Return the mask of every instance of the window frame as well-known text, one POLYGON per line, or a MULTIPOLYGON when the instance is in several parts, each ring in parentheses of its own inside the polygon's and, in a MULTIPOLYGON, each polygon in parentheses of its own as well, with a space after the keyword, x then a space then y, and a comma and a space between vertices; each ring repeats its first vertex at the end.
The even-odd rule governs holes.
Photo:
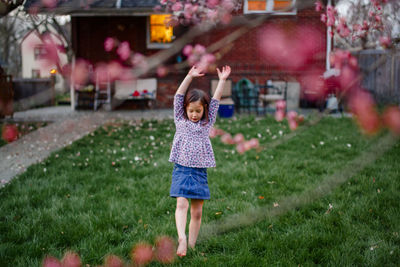
MULTIPOLYGON (((297 9, 295 8, 294 7, 293 11, 287 12, 275 11, 271 10, 267 10, 268 6, 268 1, 275 1, 273 0, 265 0, 266 2, 266 8, 265 10, 249 11, 248 8, 248 0, 244 0, 243 13, 246 14, 260 14, 269 13, 272 15, 297 15, 297 9)), ((296 0, 291 0, 294 5, 296 4, 296 0)))
POLYGON ((151 14, 147 16, 146 24, 146 45, 147 49, 165 49, 170 48, 173 44, 174 40, 173 39, 171 43, 153 43, 150 41, 151 33, 151 29, 150 31, 151 25, 150 19, 151 15, 171 15, 169 14, 151 14))

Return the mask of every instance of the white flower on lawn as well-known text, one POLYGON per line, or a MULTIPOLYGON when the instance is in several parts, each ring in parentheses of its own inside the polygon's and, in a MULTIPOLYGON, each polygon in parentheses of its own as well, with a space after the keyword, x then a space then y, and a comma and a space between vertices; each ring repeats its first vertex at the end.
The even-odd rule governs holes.
POLYGON ((348 143, 347 146, 349 148, 351 148, 352 145, 348 143))
POLYGON ((273 134, 272 139, 276 139, 277 137, 278 136, 274 135, 273 134))
POLYGON ((320 145, 324 145, 324 142, 322 141, 320 141, 320 145))
POLYGON ((131 164, 133 164, 133 161, 131 160, 128 162, 131 164))
POLYGON ((124 152, 125 150, 125 148, 123 148, 120 150, 124 152))
POLYGON ((150 140, 155 140, 154 136, 149 136, 150 140))
POLYGON ((257 135, 258 138, 262 138, 262 136, 259 132, 257 135))
POLYGON ((141 160, 140 159, 140 158, 141 157, 135 156, 134 160, 137 161, 141 160))
POLYGON ((154 164, 155 167, 158 165, 156 161, 154 164))
POLYGON ((47 169, 45 168, 42 170, 45 172, 47 172, 47 169))
POLYGON ((311 146, 314 150, 316 148, 314 144, 311 144, 311 146))
POLYGON ((280 133, 278 134, 282 136, 283 135, 283 131, 281 129, 279 132, 280 133))

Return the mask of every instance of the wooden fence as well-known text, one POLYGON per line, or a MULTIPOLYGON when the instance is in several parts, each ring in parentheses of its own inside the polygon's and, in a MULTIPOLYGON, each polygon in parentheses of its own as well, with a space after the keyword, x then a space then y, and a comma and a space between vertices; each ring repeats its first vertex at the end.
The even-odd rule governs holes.
POLYGON ((354 54, 358 59, 359 65, 364 75, 362 83, 362 86, 373 94, 376 100, 380 104, 400 104, 400 50, 395 51, 377 50, 365 50, 354 54))

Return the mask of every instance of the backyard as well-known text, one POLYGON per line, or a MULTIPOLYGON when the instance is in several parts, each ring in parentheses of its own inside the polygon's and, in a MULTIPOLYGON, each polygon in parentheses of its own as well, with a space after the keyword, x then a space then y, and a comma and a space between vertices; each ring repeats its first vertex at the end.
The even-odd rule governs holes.
MULTIPOLYGON (((400 142, 392 138, 387 150, 378 151, 390 134, 382 132, 372 138, 362 135, 352 119, 326 117, 314 125, 300 127, 292 133, 285 122, 277 122, 271 117, 238 116, 238 118, 217 120, 216 127, 232 134, 243 133, 246 139, 259 138, 262 149, 239 154, 233 146, 223 144, 218 138, 212 139, 217 166, 208 170, 211 200, 205 202, 198 246, 183 258, 176 258, 172 266, 217 266, 318 265, 345 266, 353 265, 372 266, 396 266, 400 257, 399 213, 400 191, 400 142)), ((32 166, 24 173, 0 189, 0 266, 40 266, 46 254, 61 258, 66 251, 71 250, 79 254, 85 267, 102 264, 106 255, 115 254, 129 263, 133 245, 143 242, 154 244, 157 237, 167 235, 176 240, 174 214, 176 201, 168 196, 173 164, 168 161, 175 128, 172 120, 117 122, 108 123, 89 135, 54 153, 43 162, 32 166)), ((154 261, 149 265, 156 266, 161 264, 154 261)), ((308 116, 306 124, 313 120, 308 116)))

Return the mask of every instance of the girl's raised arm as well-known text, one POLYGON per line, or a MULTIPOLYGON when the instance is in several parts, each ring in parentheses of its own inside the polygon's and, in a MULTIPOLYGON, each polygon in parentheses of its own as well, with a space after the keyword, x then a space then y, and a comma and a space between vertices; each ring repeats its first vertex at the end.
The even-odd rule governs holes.
POLYGON ((186 92, 191 82, 194 77, 199 77, 204 76, 204 72, 203 74, 202 71, 195 66, 193 66, 189 71, 187 75, 182 82, 179 87, 176 93, 176 94, 180 94, 184 95, 186 92))
POLYGON ((231 70, 230 66, 224 66, 221 71, 217 68, 218 75, 219 77, 219 81, 215 92, 213 96, 213 98, 219 101, 220 101, 223 91, 223 90, 226 80, 229 76, 231 72, 231 70))

